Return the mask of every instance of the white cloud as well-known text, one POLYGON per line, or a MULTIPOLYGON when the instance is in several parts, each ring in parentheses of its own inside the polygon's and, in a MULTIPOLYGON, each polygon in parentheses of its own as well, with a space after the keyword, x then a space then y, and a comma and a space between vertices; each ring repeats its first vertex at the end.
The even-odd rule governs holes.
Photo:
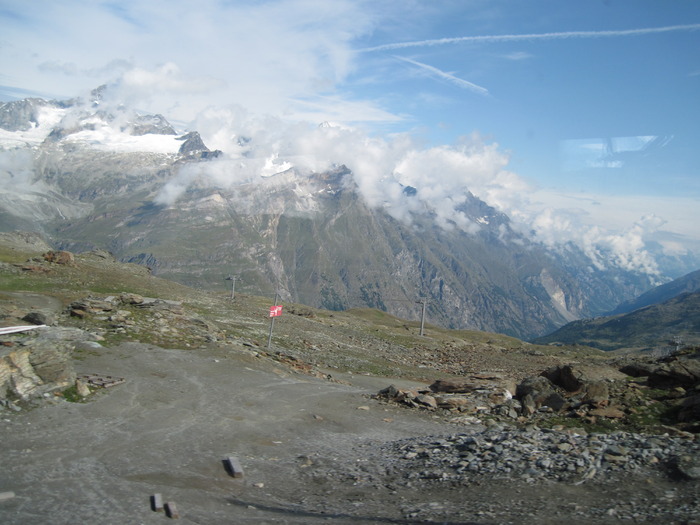
MULTIPOLYGON (((310 103, 316 116, 333 116, 339 100, 346 104, 348 99, 337 92, 337 86, 357 67, 352 44, 357 37, 368 33, 379 23, 382 15, 363 0, 338 0, 320 3, 309 0, 283 0, 272 2, 220 2, 216 0, 203 0, 197 3, 156 0, 147 2, 125 1, 118 4, 67 0, 63 2, 38 1, 14 3, 0 19, 4 40, 13 44, 0 48, 6 71, 10 73, 4 83, 9 85, 50 87, 55 97, 69 97, 86 92, 102 83, 118 83, 143 105, 140 109, 164 113, 177 120, 190 121, 207 105, 241 104, 258 113, 279 114, 310 111, 310 103), (8 22, 22 20, 21 24, 8 22)), ((372 103, 353 100, 352 107, 375 118, 395 118, 372 103)))
POLYGON ((663 254, 670 256, 689 254, 691 250, 697 250, 700 246, 696 224, 698 213, 696 200, 691 198, 659 196, 621 195, 612 196, 599 194, 571 193, 541 189, 532 189, 527 199, 515 214, 522 225, 531 225, 540 240, 552 246, 568 242, 572 242, 581 247, 600 268, 612 261, 618 267, 655 275, 659 273, 656 256, 649 248, 651 242, 659 243, 663 254))
POLYGON ((530 53, 520 51, 518 52, 513 52, 506 55, 504 55, 504 58, 515 61, 527 60, 533 57, 534 56, 530 53))
POLYGON ((0 185, 5 189, 20 193, 25 192, 30 192, 33 181, 34 172, 33 167, 33 157, 31 151, 27 149, 11 149, 6 151, 0 150, 0 185))

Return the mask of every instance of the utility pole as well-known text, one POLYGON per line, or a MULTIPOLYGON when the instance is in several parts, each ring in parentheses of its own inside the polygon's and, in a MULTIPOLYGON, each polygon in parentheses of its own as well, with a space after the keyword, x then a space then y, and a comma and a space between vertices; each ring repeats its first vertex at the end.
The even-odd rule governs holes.
POLYGON ((235 297, 235 288, 236 276, 233 276, 230 275, 224 279, 232 281, 231 295, 230 297, 231 301, 233 301, 235 297))
POLYGON ((422 299, 416 303, 421 304, 422 304, 421 324, 420 327, 420 336, 424 336, 424 328, 426 309, 427 299, 425 298, 420 298, 422 299))

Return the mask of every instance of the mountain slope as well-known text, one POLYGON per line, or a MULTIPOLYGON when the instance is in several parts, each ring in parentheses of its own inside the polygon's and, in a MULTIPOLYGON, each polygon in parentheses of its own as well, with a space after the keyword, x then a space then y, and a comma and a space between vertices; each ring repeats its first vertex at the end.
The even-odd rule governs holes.
POLYGON ((700 344, 700 291, 681 294, 661 303, 647 306, 626 314, 575 321, 544 337, 537 338, 534 342, 541 344, 557 343, 572 344, 583 344, 604 350, 629 349, 638 349, 645 350, 684 344, 700 344))
POLYGON ((651 289, 632 300, 623 302, 607 315, 613 315, 631 312, 640 308, 663 302, 684 293, 693 292, 700 290, 700 270, 698 270, 672 281, 651 289))

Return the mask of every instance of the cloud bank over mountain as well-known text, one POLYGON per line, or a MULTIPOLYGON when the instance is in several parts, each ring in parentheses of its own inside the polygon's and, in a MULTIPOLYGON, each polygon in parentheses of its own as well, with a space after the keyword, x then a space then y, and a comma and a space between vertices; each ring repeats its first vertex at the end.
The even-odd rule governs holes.
POLYGON ((284 121, 273 117, 250 116, 243 108, 222 110, 211 109, 200 114, 194 124, 210 147, 222 150, 225 155, 218 161, 186 167, 178 178, 165 186, 158 198, 159 204, 172 204, 199 177, 207 178, 212 184, 227 188, 246 183, 254 183, 262 178, 294 168, 300 173, 321 172, 343 164, 352 171, 359 191, 371 206, 382 207, 397 219, 410 223, 412 213, 427 211, 434 213, 437 223, 446 229, 458 228, 468 233, 479 231, 480 224, 469 219, 458 209, 470 192, 512 219, 514 227, 551 247, 571 242, 581 247, 597 267, 602 268, 611 263, 623 269, 656 275, 661 273, 654 255, 648 251, 647 241, 665 226, 666 220, 653 215, 639 215, 620 230, 618 222, 608 228, 591 222, 589 212, 582 208, 549 206, 540 201, 538 189, 508 169, 509 157, 498 145, 475 134, 452 146, 422 147, 407 135, 398 135, 387 138, 372 137, 359 130, 335 125, 284 121), (415 193, 403 191, 409 186, 416 189, 415 193))

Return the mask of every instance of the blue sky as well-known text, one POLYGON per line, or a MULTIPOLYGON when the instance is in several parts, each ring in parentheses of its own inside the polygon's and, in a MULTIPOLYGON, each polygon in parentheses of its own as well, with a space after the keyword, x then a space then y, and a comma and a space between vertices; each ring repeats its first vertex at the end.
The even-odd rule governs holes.
MULTIPOLYGON (((397 151, 396 138, 408 136, 426 171, 429 152, 446 145, 464 152, 476 141, 496 146, 500 155, 484 156, 515 177, 501 177, 500 194, 477 187, 479 178, 469 178, 476 194, 541 229, 542 235, 558 240, 585 228, 610 244, 637 247, 639 239, 663 241, 668 251, 700 250, 700 162, 700 2, 682 0, 592 0, 587 2, 492 0, 355 0, 183 1, 0 1, 0 98, 5 100, 30 95, 69 98, 105 82, 118 86, 123 99, 145 110, 161 112, 185 127, 210 123, 201 112, 238 106, 250 114, 275 116, 286 121, 335 122, 381 140, 388 150, 397 151)), ((395 170, 404 161, 395 161, 388 169, 395 170)))
MULTIPOLYGON (((636 190, 656 194, 659 190, 700 196, 697 162, 688 162, 698 138, 700 106, 700 2, 587 2, 582 10, 564 2, 513 2, 492 4, 489 16, 471 18, 471 12, 480 13, 485 4, 477 3, 475 10, 458 6, 468 4, 464 1, 442 11, 435 21, 410 39, 416 41, 416 46, 376 51, 375 61, 385 60, 385 82, 374 84, 374 94, 392 93, 387 105, 394 112, 409 111, 430 141, 451 142, 456 134, 478 130, 512 152, 512 168, 523 175, 535 177, 545 183, 573 189, 597 187, 603 190, 629 192, 630 177, 643 185, 636 190), (592 156, 578 156, 596 144, 607 144, 611 138, 640 136, 674 137, 664 148, 627 151, 606 168, 592 156), (431 45, 431 39, 494 36, 494 40, 463 40, 431 45), (463 86, 438 72, 477 85, 483 92, 463 86), (504 35, 515 37, 530 34, 534 38, 497 38, 504 35), (673 177, 680 179, 677 186, 668 184, 673 177), (660 32, 634 31, 654 28, 660 32), (668 178, 660 185, 660 174, 668 178), (397 62, 393 57, 413 62, 397 62)), ((380 39, 395 42, 408 40, 395 33, 380 39)))

